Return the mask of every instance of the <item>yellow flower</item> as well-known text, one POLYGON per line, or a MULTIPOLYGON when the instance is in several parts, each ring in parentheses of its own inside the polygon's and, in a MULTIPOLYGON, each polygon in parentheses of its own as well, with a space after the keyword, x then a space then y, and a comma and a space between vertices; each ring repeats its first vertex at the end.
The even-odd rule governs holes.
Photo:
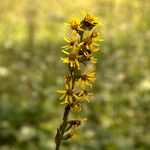
POLYGON ((93 94, 88 92, 87 90, 84 90, 80 92, 78 96, 84 99, 88 102, 90 102, 89 97, 93 95, 93 94))
POLYGON ((93 71, 89 72, 91 73, 85 74, 87 73, 82 73, 79 78, 76 84, 76 86, 79 86, 83 88, 83 89, 87 86, 92 87, 92 83, 95 82, 96 78, 93 76, 95 76, 95 72, 93 71))
POLYGON ((82 56, 78 56, 75 51, 73 51, 69 53, 63 50, 62 50, 64 53, 68 55, 69 56, 65 58, 61 58, 61 59, 63 62, 64 63, 68 63, 70 67, 78 67, 76 68, 80 69, 79 58, 82 56))
MULTIPOLYGON (((103 39, 101 39, 98 32, 94 31, 91 32, 89 37, 91 37, 94 43, 96 42, 103 41, 103 39)), ((95 44, 98 46, 100 45, 95 44)))
POLYGON ((100 23, 99 19, 97 18, 93 15, 89 13, 86 13, 83 9, 82 13, 84 17, 84 18, 81 23, 82 24, 82 28, 85 29, 89 29, 90 30, 96 25, 100 23))
POLYGON ((92 63, 97 63, 97 59, 95 58, 91 55, 91 51, 87 50, 83 51, 83 48, 81 52, 84 53, 81 55, 84 55, 80 61, 81 61, 81 63, 85 64, 85 61, 88 61, 92 63))
MULTIPOLYGON (((70 106, 72 111, 76 112, 80 112, 81 110, 81 104, 79 102, 75 101, 73 103, 72 102, 70 106)), ((75 99, 78 100, 80 98, 78 97, 75 99)))
POLYGON ((96 52, 100 49, 96 46, 100 46, 99 45, 97 42, 99 41, 99 35, 96 31, 92 31, 89 35, 89 36, 84 39, 82 43, 83 44, 80 44, 79 50, 82 56, 83 55, 86 57, 91 57, 90 53, 91 55, 92 52, 96 52))
POLYGON ((66 84, 66 90, 57 90, 57 92, 63 94, 60 98, 60 100, 64 99, 64 102, 61 104, 67 103, 71 104, 72 103, 74 99, 78 99, 78 97, 75 93, 73 88, 72 90, 72 80, 68 83, 70 84, 66 84))
POLYGON ((86 60, 92 63, 97 63, 97 59, 90 55, 86 55, 86 60))
POLYGON ((79 19, 77 18, 75 18, 73 17, 70 23, 69 24, 69 25, 71 29, 76 31, 78 33, 81 31, 85 31, 81 28, 81 24, 79 19))
POLYGON ((99 40, 99 35, 96 31, 92 31, 89 36, 84 39, 84 41, 83 46, 84 46, 89 50, 93 52, 95 52, 95 47, 93 46, 99 46, 99 44, 97 43, 99 40))
POLYGON ((74 44, 75 46, 76 40, 74 39, 69 39, 64 37, 65 41, 69 44, 65 46, 62 47, 65 49, 73 48, 74 44))
POLYGON ((86 46, 87 49, 91 49, 88 47, 91 47, 89 46, 93 44, 93 41, 91 37, 86 37, 88 38, 84 39, 84 44, 82 45, 86 46))
POLYGON ((93 38, 99 38, 99 33, 95 31, 93 31, 90 33, 90 37, 93 38))
POLYGON ((64 37, 65 41, 69 44, 68 45, 61 47, 65 50, 70 49, 76 48, 74 49, 79 49, 81 45, 83 45, 84 42, 78 43, 77 39, 75 38, 71 38, 71 39, 64 37))
POLYGON ((94 52, 100 51, 98 50, 100 49, 94 46, 98 44, 93 43, 88 39, 84 42, 85 43, 80 46, 80 50, 87 59, 89 59, 90 56, 91 58, 91 53, 94 52))

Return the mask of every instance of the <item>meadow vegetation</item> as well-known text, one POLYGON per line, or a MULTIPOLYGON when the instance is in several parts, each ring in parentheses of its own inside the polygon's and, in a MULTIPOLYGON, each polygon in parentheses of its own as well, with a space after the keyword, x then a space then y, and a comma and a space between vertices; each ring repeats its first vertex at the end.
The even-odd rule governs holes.
MULTIPOLYGON (((63 89, 64 85, 63 77, 67 71, 67 67, 60 61, 62 47, 66 44, 63 38, 67 33, 65 22, 68 22, 72 16, 80 16, 82 8, 93 13, 104 23, 96 29, 100 31, 101 36, 104 40, 100 47, 100 52, 96 53, 95 57, 99 59, 96 65, 96 81, 91 91, 94 96, 89 105, 83 105, 82 116, 89 119, 82 126, 78 134, 79 138, 74 141, 67 141, 62 144, 62 150, 148 150, 150 146, 150 132, 149 128, 150 112, 150 30, 150 4, 149 0, 91 0, 84 1, 80 0, 72 1, 74 0, 58 0, 54 1, 50 0, 1 0, 0 3, 0 95, 0 150, 53 150, 55 146, 54 139, 57 127, 62 121, 61 119, 64 106, 60 105, 59 94, 55 92, 59 89, 63 89)), ((70 117, 74 118, 77 114, 71 114, 70 117)))

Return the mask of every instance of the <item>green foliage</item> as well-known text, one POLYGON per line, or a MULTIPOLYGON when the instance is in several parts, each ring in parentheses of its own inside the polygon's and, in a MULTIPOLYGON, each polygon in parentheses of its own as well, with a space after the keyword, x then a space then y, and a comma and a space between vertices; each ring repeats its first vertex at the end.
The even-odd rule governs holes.
POLYGON ((30 150, 34 149, 41 150, 55 149, 54 138, 57 125, 60 124, 63 110, 63 106, 59 105, 58 97, 56 90, 64 86, 62 77, 65 73, 65 66, 59 61, 61 46, 64 46, 63 37, 66 32, 64 22, 73 15, 80 14, 81 5, 86 10, 95 11, 96 16, 102 18, 103 26, 99 29, 105 39, 101 48, 102 50, 96 57, 100 60, 96 67, 97 79, 94 89, 94 99, 90 105, 84 105, 84 116, 88 118, 86 123, 79 132, 79 140, 74 142, 70 141, 64 143, 62 149, 97 150, 148 150, 150 146, 150 133, 149 129, 150 111, 150 50, 150 33, 149 29, 150 23, 149 17, 150 11, 149 7, 150 3, 148 0, 108 0, 102 1, 98 0, 85 2, 79 1, 66 0, 57 2, 49 0, 44 1, 36 0, 33 2, 29 0, 13 0, 0 1, 0 29, 0 122, 0 150, 30 150))

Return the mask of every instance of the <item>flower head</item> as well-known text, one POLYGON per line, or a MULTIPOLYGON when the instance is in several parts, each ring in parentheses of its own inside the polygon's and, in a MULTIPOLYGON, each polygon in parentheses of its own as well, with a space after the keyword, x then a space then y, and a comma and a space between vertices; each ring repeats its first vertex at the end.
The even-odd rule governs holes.
POLYGON ((65 46, 62 47, 65 49, 73 48, 74 44, 75 46, 76 40, 74 39, 69 39, 65 37, 64 36, 65 41, 69 44, 65 46))
MULTIPOLYGON (((80 103, 77 101, 75 101, 79 99, 76 99, 73 103, 72 102, 70 106, 72 111, 76 112, 80 112, 81 110, 81 103, 80 103)), ((79 98, 79 97, 78 96, 78 98, 79 98)))
POLYGON ((84 99, 88 102, 90 102, 89 97, 93 95, 94 94, 90 93, 86 90, 82 90, 79 94, 78 96, 82 98, 83 99, 84 99))
POLYGON ((81 26, 80 19, 76 18, 73 17, 69 24, 70 28, 74 31, 76 31, 78 34, 80 31, 84 31, 81 26))
POLYGON ((64 99, 64 102, 61 104, 65 103, 69 104, 68 103, 70 104, 74 102, 73 101, 75 98, 78 99, 78 97, 75 93, 74 89, 72 89, 72 80, 68 83, 70 84, 66 84, 66 89, 64 90, 57 90, 58 93, 63 94, 60 98, 60 100, 64 99))
POLYGON ((85 29, 91 30, 95 25, 99 24, 99 22, 100 22, 98 18, 97 18, 93 15, 90 13, 86 13, 83 9, 82 13, 84 17, 84 18, 81 23, 82 24, 82 28, 85 29))
POLYGON ((89 73, 85 73, 85 72, 80 75, 76 85, 82 87, 84 90, 86 86, 92 87, 92 83, 95 82, 96 78, 93 76, 95 76, 95 72, 93 71, 89 73))
POLYGON ((79 60, 80 56, 79 57, 75 51, 73 51, 69 53, 65 51, 63 51, 64 53, 68 55, 69 56, 65 58, 61 58, 62 62, 64 63, 68 63, 71 68, 73 67, 77 67, 79 70, 80 68, 79 60))

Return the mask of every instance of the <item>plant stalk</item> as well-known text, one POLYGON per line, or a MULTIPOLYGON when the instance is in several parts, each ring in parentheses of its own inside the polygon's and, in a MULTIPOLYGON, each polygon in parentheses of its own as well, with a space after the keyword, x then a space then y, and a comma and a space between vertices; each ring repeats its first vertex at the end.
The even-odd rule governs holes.
POLYGON ((69 103, 65 108, 64 114, 63 117, 63 122, 60 127, 61 128, 57 129, 57 132, 58 136, 56 140, 56 149, 54 150, 59 150, 63 136, 65 132, 67 126, 67 122, 69 114, 70 108, 69 103))

